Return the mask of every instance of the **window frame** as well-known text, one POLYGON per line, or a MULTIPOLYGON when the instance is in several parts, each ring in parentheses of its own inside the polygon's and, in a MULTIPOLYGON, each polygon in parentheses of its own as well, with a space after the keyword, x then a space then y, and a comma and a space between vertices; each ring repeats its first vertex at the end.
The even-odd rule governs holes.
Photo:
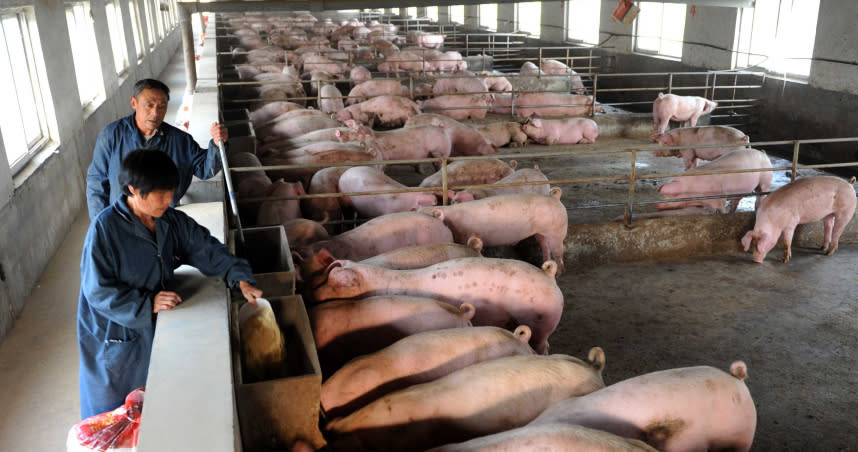
POLYGON ((136 62, 139 64, 145 56, 146 52, 146 43, 143 36, 142 27, 142 23, 140 19, 140 14, 139 5, 137 0, 127 0, 127 4, 129 9, 129 14, 134 41, 136 54, 136 62))
POLYGON ((634 23, 632 52, 650 56, 654 56, 678 61, 682 61, 682 49, 684 41, 682 38, 679 42, 679 55, 669 54, 664 52, 664 42, 672 40, 664 38, 664 7, 669 6, 684 7, 683 22, 683 39, 685 28, 685 18, 687 18, 687 5, 669 2, 650 1, 642 2, 637 5, 641 8, 641 12, 635 19, 634 23), (640 22, 643 12, 643 3, 661 4, 662 8, 661 16, 659 24, 659 32, 658 36, 644 36, 644 38, 650 39, 657 39, 659 44, 657 50, 648 49, 639 47, 641 37, 639 32, 640 22))
POLYGON ((465 5, 449 5, 449 22, 464 25, 466 19, 465 12, 465 5), (461 7, 461 22, 455 20, 458 16, 454 16, 453 10, 461 7))
POLYGON ((484 28, 490 31, 496 32, 498 29, 498 3, 487 3, 478 5, 478 21, 480 28, 484 28), (494 20, 491 26, 483 24, 483 16, 484 14, 483 7, 494 7, 494 20))
POLYGON ((125 30, 121 7, 121 0, 105 0, 104 4, 108 24, 108 31, 110 38, 116 74, 120 77, 129 71, 130 65, 130 58, 128 54, 127 43, 125 37, 125 30), (117 48, 121 53, 121 58, 117 58, 117 48), (110 9, 113 9, 113 17, 111 17, 110 9))
MULTIPOLYGON (((20 124, 27 148, 25 152, 15 154, 14 160, 10 159, 10 148, 4 142, 5 158, 13 176, 20 172, 51 140, 48 119, 49 110, 42 92, 47 88, 41 79, 40 74, 44 72, 44 65, 33 42, 38 43, 38 33, 31 8, 9 8, 0 10, 0 34, 5 47, 2 51, 9 58, 10 70, 13 63, 8 52, 8 43, 3 24, 7 19, 14 18, 17 23, 26 62, 27 80, 31 92, 28 100, 31 104, 35 114, 38 132, 32 139, 28 139, 25 124, 20 124)), ((21 121, 25 120, 21 111, 21 93, 28 91, 18 88, 13 76, 15 102, 21 121)), ((7 103, 6 108, 12 108, 7 103)))
POLYGON ((105 96, 104 77, 102 70, 99 51, 95 33, 91 10, 91 3, 86 1, 65 2, 65 10, 67 22, 69 29, 69 41, 72 48, 72 55, 74 63, 74 72, 81 99, 81 106, 85 110, 95 107, 105 96), (74 21, 75 33, 85 32, 86 36, 78 35, 73 37, 71 25, 69 22, 70 14, 74 21), (93 78, 96 84, 93 90, 83 90, 82 88, 90 86, 86 83, 93 83, 93 78), (76 45, 92 46, 90 48, 75 48, 76 45))
POLYGON ((541 19, 541 2, 520 2, 515 4, 515 32, 521 32, 521 31, 529 33, 531 38, 535 38, 537 39, 541 37, 541 30, 542 26, 541 19), (521 24, 522 23, 520 19, 521 18, 520 9, 522 4, 535 5, 533 4, 539 5, 540 9, 539 19, 538 26, 538 31, 535 32, 533 31, 522 29, 521 24))

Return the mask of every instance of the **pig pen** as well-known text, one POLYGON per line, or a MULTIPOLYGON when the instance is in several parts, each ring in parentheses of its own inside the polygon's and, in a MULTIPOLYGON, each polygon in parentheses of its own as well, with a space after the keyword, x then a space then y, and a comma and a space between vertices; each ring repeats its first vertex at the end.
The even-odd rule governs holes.
MULTIPOLYGON (((659 199, 655 189, 662 181, 650 178, 635 182, 633 215, 629 226, 622 223, 629 198, 628 180, 600 180, 626 176, 630 169, 630 150, 651 147, 649 117, 634 114, 596 115, 600 125, 613 122, 616 134, 603 133, 594 145, 554 146, 533 145, 504 149, 496 156, 517 161, 520 168, 536 165, 552 180, 589 180, 560 185, 569 214, 570 232, 566 240, 566 273, 556 278, 566 300, 562 323, 550 338, 551 352, 583 356, 591 346, 601 346, 607 354, 606 384, 652 371, 685 366, 710 365, 726 371, 733 360, 745 360, 749 369, 748 385, 756 403, 758 420, 753 450, 853 450, 851 432, 858 431, 858 421, 848 417, 858 406, 851 389, 858 381, 854 371, 857 350, 855 308, 844 303, 852 287, 848 273, 856 267, 856 225, 847 229, 837 253, 827 258, 814 249, 821 243, 819 224, 797 230, 792 261, 785 265, 777 261, 778 248, 759 266, 739 248, 738 238, 753 226, 753 198, 745 198, 736 214, 694 215, 650 219, 634 217, 656 211, 650 203, 659 199)), ((645 151, 635 153, 636 175, 681 173, 681 159, 656 157, 645 151)), ((423 176, 408 166, 393 166, 388 174, 406 185, 415 186, 423 176)), ((533 244, 525 243, 516 248, 490 250, 493 255, 532 260, 533 244)), ((788 182, 789 177, 783 169, 776 173, 773 189, 788 182)), ((509 116, 492 115, 482 122, 509 120, 509 116)), ((774 159, 773 167, 789 166, 788 160, 774 159)), ((799 176, 819 173, 813 169, 800 169, 799 176)))

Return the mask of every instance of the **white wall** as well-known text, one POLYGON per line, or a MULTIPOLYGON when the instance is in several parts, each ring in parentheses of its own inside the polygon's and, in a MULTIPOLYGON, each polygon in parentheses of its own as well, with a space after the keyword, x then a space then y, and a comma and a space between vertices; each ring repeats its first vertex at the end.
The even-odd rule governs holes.
POLYGON ((811 85, 822 88, 858 94, 858 68, 855 64, 858 60, 858 29, 854 20, 858 15, 858 2, 848 2, 832 0, 820 0, 820 14, 818 19, 813 57, 836 60, 841 62, 814 61, 811 66, 811 71, 809 80, 811 85))

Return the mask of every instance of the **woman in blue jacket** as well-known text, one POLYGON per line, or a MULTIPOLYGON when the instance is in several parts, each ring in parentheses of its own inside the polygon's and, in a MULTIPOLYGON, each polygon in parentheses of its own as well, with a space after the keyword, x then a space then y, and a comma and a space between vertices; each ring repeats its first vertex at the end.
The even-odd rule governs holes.
POLYGON ((182 263, 196 267, 205 274, 222 278, 232 287, 238 286, 246 299, 252 303, 263 294, 255 286, 248 262, 232 255, 227 247, 211 236, 208 230, 183 213, 170 207, 179 178, 176 166, 168 155, 160 150, 138 149, 128 154, 122 162, 118 178, 123 195, 97 215, 87 232, 81 260, 81 285, 78 314, 78 329, 80 360, 80 390, 82 419, 114 409, 123 403, 126 395, 134 389, 145 385, 153 339, 157 312, 172 309, 182 301, 179 295, 166 289, 175 269, 182 263))

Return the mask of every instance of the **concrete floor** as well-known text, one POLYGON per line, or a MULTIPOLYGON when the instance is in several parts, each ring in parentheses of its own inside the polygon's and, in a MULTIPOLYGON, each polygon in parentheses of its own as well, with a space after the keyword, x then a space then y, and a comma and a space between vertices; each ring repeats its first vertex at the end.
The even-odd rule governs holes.
MULTIPOLYGON (((67 236, 41 277, 40 281, 28 299, 10 334, 0 345, 0 441, 0 452, 28 451, 65 451, 66 436, 69 428, 80 420, 76 320, 80 278, 80 255, 89 221, 85 207, 78 215, 67 236)), ((181 52, 177 52, 159 78, 170 87, 172 94, 165 121, 172 124, 182 100, 185 82, 181 52)))

